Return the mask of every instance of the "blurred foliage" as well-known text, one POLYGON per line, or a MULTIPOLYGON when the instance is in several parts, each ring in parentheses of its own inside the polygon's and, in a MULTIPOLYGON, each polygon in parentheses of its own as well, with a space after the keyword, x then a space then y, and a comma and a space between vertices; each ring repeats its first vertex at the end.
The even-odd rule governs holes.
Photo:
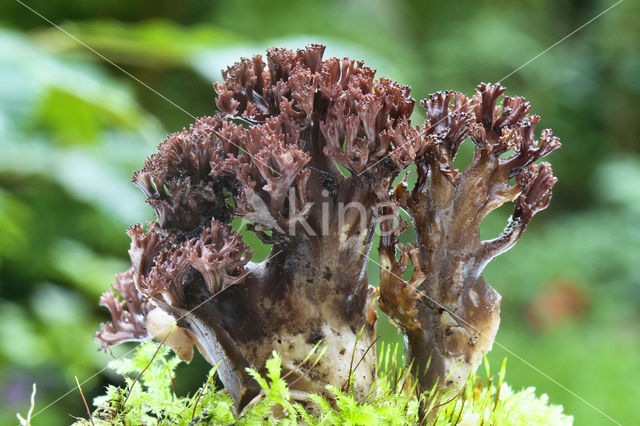
MULTIPOLYGON (((155 93, 104 61, 15 1, 0 3, 0 247, 0 424, 15 423, 14 412, 25 412, 33 381, 39 382, 36 412, 75 386, 74 376, 85 379, 105 366, 110 356, 97 352, 91 336, 107 314, 97 306, 98 295, 127 264, 125 227, 152 216, 128 178, 167 133, 215 111, 211 81, 220 78, 220 70, 241 57, 262 52, 268 46, 300 47, 309 41, 328 44, 327 55, 360 58, 383 75, 412 86, 417 99, 437 90, 452 89, 470 93, 478 82, 503 80, 509 94, 524 95, 543 118, 540 124, 561 136, 564 147, 550 158, 559 179, 551 208, 536 218, 518 246, 489 265, 485 277, 503 296, 503 318, 497 345, 489 357, 495 366, 508 355, 510 383, 516 388, 534 385, 576 418, 578 424, 608 424, 604 417, 508 353, 499 344, 503 345, 624 424, 640 417, 638 380, 640 355, 640 154, 638 113, 640 109, 640 55, 637 42, 638 2, 625 2, 510 76, 516 69, 614 3, 602 0, 554 2, 550 0, 459 2, 365 0, 301 2, 247 0, 241 3, 210 1, 73 2, 34 0, 25 3, 154 89, 155 93)), ((76 391, 35 417, 34 424, 65 424, 85 411, 76 391)), ((178 365, 176 385, 180 394, 195 391, 210 369, 200 357, 189 366, 178 365)), ((108 369, 82 386, 89 400, 117 378, 108 369)), ((509 211, 503 208, 488 217, 482 232, 489 237, 501 231, 509 211)), ((383 316, 378 327, 387 343, 399 337, 383 316)), ((262 258, 269 250, 247 233, 262 258)), ((371 281, 377 281, 377 266, 371 264, 371 281)), ((425 118, 418 107, 414 119, 425 118)))

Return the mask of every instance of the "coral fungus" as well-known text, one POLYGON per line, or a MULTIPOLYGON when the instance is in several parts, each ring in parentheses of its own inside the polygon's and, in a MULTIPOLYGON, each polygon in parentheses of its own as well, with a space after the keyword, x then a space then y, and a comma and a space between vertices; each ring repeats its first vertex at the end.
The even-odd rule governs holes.
POLYGON ((147 226, 130 227, 132 269, 117 277, 114 289, 124 300, 108 291, 101 300, 113 316, 95 336, 104 345, 167 335, 157 326, 177 321, 179 337, 166 342, 188 360, 195 344, 210 363, 221 363, 217 373, 239 409, 245 406, 261 391, 246 369, 262 370, 274 350, 281 355, 283 372, 299 393, 325 393, 325 386, 352 383, 355 397, 365 398, 376 375, 375 347, 376 301, 406 335, 408 360, 422 389, 438 381, 445 388, 458 387, 491 346, 498 327, 500 296, 480 277, 485 264, 515 243, 534 214, 548 205, 555 180, 548 163, 535 163, 560 145, 547 129, 537 141, 534 132, 539 117, 528 115, 530 106, 520 97, 507 97, 496 103, 505 90, 499 85, 480 84, 473 98, 454 92, 436 93, 421 103, 429 116, 424 126, 412 127, 410 119, 415 104, 409 88, 384 78, 374 79, 375 71, 352 59, 323 58, 324 46, 312 45, 303 50, 270 49, 265 57, 245 58, 223 72, 224 81, 216 84, 218 115, 198 119, 191 127, 168 137, 133 177, 158 219, 147 226), (479 241, 479 225, 488 213, 508 201, 515 201, 515 211, 505 232, 495 240, 479 241), (272 244, 271 255, 260 263, 251 262, 252 251, 244 241, 233 220, 238 217, 265 243, 272 244), (376 227, 381 230, 380 246, 381 280, 379 291, 368 284, 367 265, 376 227), (473 162, 462 172, 451 165, 460 145, 467 138, 476 146, 473 162), (409 213, 418 238, 415 247, 398 244, 396 237, 408 227, 400 221, 399 208, 409 213), (415 188, 392 187, 394 179, 413 162, 419 176, 415 188), (320 342, 327 343, 327 351, 313 369, 302 360, 320 342), (415 273, 409 282, 400 278, 410 264, 415 273), (444 384, 443 380, 456 365, 463 367, 444 384))

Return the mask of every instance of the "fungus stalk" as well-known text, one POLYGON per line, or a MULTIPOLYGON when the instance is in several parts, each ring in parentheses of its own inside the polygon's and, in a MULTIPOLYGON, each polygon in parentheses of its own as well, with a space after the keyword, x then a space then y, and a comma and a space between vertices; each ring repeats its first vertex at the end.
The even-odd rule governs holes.
POLYGON ((556 181, 549 163, 534 163, 560 146, 559 140, 548 130, 544 130, 539 140, 535 140, 534 129, 540 117, 528 115, 531 106, 521 97, 505 97, 500 105, 495 104, 505 90, 499 85, 480 84, 471 100, 461 93, 436 93, 421 103, 429 115, 421 133, 425 141, 425 153, 416 160, 418 178, 415 187, 409 190, 404 183, 395 188, 394 199, 411 216, 416 234, 416 244, 405 247, 397 243, 396 234, 390 232, 381 239, 380 252, 381 269, 380 306, 401 328, 405 334, 407 358, 422 389, 430 389, 436 382, 443 391, 461 389, 470 372, 475 371, 483 356, 491 349, 500 321, 500 295, 484 281, 481 274, 484 268, 492 259, 512 247, 520 237, 534 214, 547 207, 551 199, 551 190, 556 181), (505 231, 493 240, 481 241, 479 235, 480 225, 488 214, 507 202, 515 202, 515 210, 505 231), (467 137, 476 146, 472 163, 464 171, 454 170, 452 164, 460 145, 467 137), (405 282, 400 278, 407 268, 410 260, 414 270, 411 282, 405 282), (396 261, 396 250, 401 252, 400 260, 396 261))
POLYGON ((211 364, 221 363, 217 373, 240 411, 261 391, 247 371, 249 367, 264 373, 266 359, 277 350, 295 395, 326 394, 326 385, 342 386, 350 382, 357 399, 365 399, 376 376, 375 334, 377 290, 368 284, 367 262, 377 224, 382 228, 380 305, 407 335, 407 351, 423 388, 443 376, 460 359, 468 372, 490 348, 498 326, 499 296, 479 275, 488 261, 514 244, 535 212, 547 206, 554 179, 547 164, 537 165, 533 162, 557 147, 559 142, 545 131, 539 144, 532 138, 537 117, 526 116, 529 106, 520 98, 505 98, 501 114, 494 103, 504 90, 498 86, 480 86, 473 100, 459 94, 436 94, 423 103, 430 117, 422 128, 410 125, 414 102, 409 89, 384 78, 374 79, 375 71, 354 60, 322 59, 324 46, 312 45, 303 50, 270 49, 265 58, 243 59, 223 72, 224 81, 216 84, 218 115, 198 119, 190 128, 169 136, 133 177, 157 216, 154 222, 129 228, 131 267, 101 299, 113 317, 95 336, 103 346, 151 337, 164 338, 175 321, 178 326, 165 341, 182 359, 191 360, 194 344, 211 364), (507 201, 517 200, 512 223, 500 238, 480 243, 477 231, 485 214, 507 201), (403 247, 395 240, 404 227, 392 227, 389 219, 402 208, 411 214, 418 238, 416 247, 403 247), (476 145, 476 158, 465 172, 454 171, 450 165, 461 142, 468 135, 476 145), (239 228, 244 226, 272 248, 267 259, 256 264, 239 228), (395 177, 414 161, 420 177, 414 190, 390 188, 395 177), (328 346, 325 354, 310 372, 304 358, 317 344, 328 346), (410 260, 416 273, 409 284, 399 279, 410 260), (421 371, 430 355, 433 363, 425 375, 421 371), (511 149, 516 154, 502 158, 511 149))

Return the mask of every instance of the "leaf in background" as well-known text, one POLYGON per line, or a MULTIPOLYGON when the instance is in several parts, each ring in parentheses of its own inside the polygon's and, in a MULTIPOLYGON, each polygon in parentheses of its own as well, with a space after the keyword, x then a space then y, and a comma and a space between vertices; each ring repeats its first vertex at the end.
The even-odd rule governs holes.
MULTIPOLYGON (((104 115, 106 119, 102 124, 129 130, 147 131, 154 127, 158 133, 162 133, 159 123, 140 108, 127 85, 111 77, 96 65, 76 60, 63 59, 46 52, 24 39, 9 31, 0 29, 0 73, 3 83, 0 89, 0 110, 8 119, 9 123, 15 130, 30 129, 38 130, 37 120, 42 118, 45 124, 49 124, 63 114, 66 107, 73 106, 72 112, 78 109, 78 105, 73 105, 73 101, 84 101, 83 108, 88 108, 95 116, 93 121, 104 115), (61 97, 62 102, 57 111, 52 103, 55 96, 61 97), (52 113, 53 117, 43 117, 43 113, 52 113)), ((73 115, 64 121, 74 127, 73 115)), ((83 111, 85 118, 88 111, 83 111)))
MULTIPOLYGON (((135 25, 114 21, 91 21, 64 25, 63 28, 114 62, 151 68, 175 66, 186 66, 194 69, 210 81, 219 81, 222 77, 220 71, 235 63, 240 57, 248 57, 262 53, 268 48, 275 46, 297 49, 311 43, 322 43, 328 47, 325 56, 348 57, 364 60, 368 65, 378 70, 378 75, 382 75, 403 81, 405 67, 388 60, 385 56, 359 44, 325 35, 298 35, 284 38, 268 39, 260 42, 250 41, 240 35, 209 25, 194 25, 186 28, 173 22, 162 20, 149 20, 135 25)), ((37 42, 55 52, 73 51, 94 55, 55 27, 35 33, 37 42)))
POLYGON ((3 258, 13 259, 22 255, 26 249, 27 240, 28 224, 32 218, 30 209, 16 197, 0 188, 0 269, 2 265, 3 258))
POLYGON ((100 256, 94 253, 89 249, 77 241, 64 240, 51 247, 50 252, 50 262, 65 281, 71 282, 75 287, 84 292, 89 292, 90 296, 96 300, 101 293, 108 289, 108 283, 112 283, 116 273, 124 271, 130 266, 125 260, 100 256))
POLYGON ((596 174, 596 192, 603 201, 628 209, 640 221, 640 158, 632 156, 626 156, 612 159, 601 164, 596 174))
POLYGON ((15 365, 23 367, 36 367, 49 357, 47 346, 36 331, 29 315, 23 308, 16 304, 9 302, 0 301, 0 333, 0 359, 6 360, 15 365))
POLYGON ((0 141, 0 174, 26 178, 34 174, 56 181, 66 189, 71 196, 96 206, 108 215, 113 215, 125 225, 146 217, 150 211, 143 206, 142 198, 129 182, 131 172, 162 137, 164 133, 156 120, 140 108, 127 86, 118 82, 94 65, 76 61, 62 60, 40 50, 32 44, 5 30, 0 30, 0 76, 5 77, 0 89, 0 116, 5 127, 4 137, 0 141), (58 147, 73 144, 75 148, 58 147), (125 152, 129 158, 122 158, 125 152))
MULTIPOLYGON (((239 36, 217 28, 211 25, 196 25, 189 27, 184 27, 170 21, 162 20, 149 20, 133 25, 116 21, 99 21, 77 22, 63 25, 63 28, 100 53, 117 63, 138 64, 154 67, 163 66, 186 65, 195 53, 214 47, 243 43, 247 41, 239 36)), ((92 55, 86 48, 55 28, 39 31, 36 35, 38 42, 55 51, 79 51, 92 55)))
POLYGON ((57 182, 74 198, 87 202, 97 207, 107 215, 112 215, 124 224, 136 222, 148 216, 150 212, 143 202, 143 198, 127 179, 129 173, 124 173, 115 168, 113 163, 106 161, 99 151, 90 152, 82 147, 76 148, 56 149, 46 142, 34 141, 10 144, 0 142, 0 150, 3 154, 0 158, 0 173, 9 173, 14 176, 40 175, 57 182))

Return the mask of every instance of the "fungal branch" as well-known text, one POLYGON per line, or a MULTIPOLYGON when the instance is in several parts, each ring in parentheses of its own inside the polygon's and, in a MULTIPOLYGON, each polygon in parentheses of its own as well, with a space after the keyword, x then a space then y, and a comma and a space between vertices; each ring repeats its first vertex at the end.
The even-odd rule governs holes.
POLYGON ((103 324, 101 330, 96 333, 96 338, 105 348, 109 346, 128 341, 135 341, 143 339, 147 336, 147 332, 145 322, 145 317, 150 309, 149 302, 138 292, 137 292, 133 283, 133 267, 126 272, 116 275, 115 282, 112 286, 112 291, 105 292, 100 298, 100 306, 106 307, 109 311, 112 318, 112 322, 103 324), (119 294, 122 298, 118 297, 119 294))
POLYGON ((281 355, 284 373, 297 393, 326 393, 326 386, 350 382, 358 399, 366 397, 376 376, 375 335, 377 290, 369 285, 366 265, 377 222, 386 232, 380 246, 382 269, 380 305, 408 335, 408 352, 419 368, 432 352, 435 360, 422 382, 425 386, 444 375, 453 361, 464 360, 472 369, 490 346, 498 326, 499 295, 482 281, 480 273, 488 261, 514 244, 534 214, 547 206, 555 179, 548 164, 534 163, 560 145, 548 130, 543 132, 539 141, 534 140, 535 116, 528 116, 529 106, 522 98, 505 98, 499 108, 495 103, 504 90, 499 86, 481 85, 472 100, 459 93, 437 93, 422 103, 430 118, 422 128, 410 125, 414 104, 409 88, 384 78, 375 79, 375 71, 351 59, 323 58, 324 46, 312 45, 302 50, 270 49, 265 57, 244 58, 223 72, 223 81, 215 84, 219 114, 201 118, 184 131, 170 135, 133 175, 133 182, 144 192, 157 220, 129 228, 131 269, 117 277, 113 289, 100 299, 113 316, 95 336, 103 346, 154 336, 164 340, 186 361, 192 358, 194 344, 209 362, 220 365, 218 374, 239 410, 260 393, 259 385, 246 373, 248 367, 262 372, 274 349, 281 355), (516 208, 506 233, 491 241, 480 242, 477 232, 484 216, 504 202, 515 200, 516 208), (404 226, 393 227, 391 219, 401 207, 411 214, 417 233, 417 245, 404 247, 396 242, 404 226), (272 256, 259 263, 251 262, 252 251, 243 239, 243 232, 254 232, 264 243, 272 245, 272 256), (451 164, 461 143, 469 136, 477 148, 472 164, 460 173, 451 164), (391 191, 394 178, 411 163, 417 164, 418 182, 411 191, 403 186, 391 191), (329 347, 310 373, 301 360, 322 340, 329 347), (415 270, 409 284, 398 278, 410 266, 415 270), (423 303, 428 297, 441 303, 445 308, 423 303), (351 359, 361 359, 355 372, 350 371, 351 359), (240 221, 247 223, 247 231, 237 229, 240 221), (467 322, 486 334, 478 334, 467 322))
POLYGON ((556 181, 549 164, 535 162, 561 146, 550 130, 543 130, 539 140, 535 139, 535 127, 540 117, 529 115, 530 105, 521 97, 504 97, 500 105, 495 103, 505 90, 499 85, 480 84, 471 100, 461 93, 438 92, 421 103, 429 116, 421 132, 426 144, 425 153, 416 160, 418 178, 415 187, 410 190, 403 183, 394 190, 394 197, 398 204, 410 214, 416 231, 417 245, 406 248, 398 244, 394 232, 381 240, 381 307, 407 334, 407 354, 422 387, 428 390, 437 380, 444 389, 459 389, 470 371, 475 371, 483 356, 491 349, 499 324, 500 295, 482 279, 481 273, 489 261, 515 244, 534 215, 549 205, 551 190, 556 181), (505 231, 493 240, 481 241, 479 235, 481 222, 488 214, 507 202, 515 202, 515 210, 505 231), (454 169, 453 162, 460 145, 468 137, 476 147, 472 163, 463 171, 454 169), (407 267, 409 255, 414 269, 413 282, 407 283, 399 278, 407 267), (402 252, 399 262, 395 260, 396 249, 402 252))
POLYGON ((144 192, 158 219, 145 227, 139 224, 130 229, 132 269, 125 289, 115 289, 122 295, 134 292, 150 309, 139 312, 136 304, 113 304, 114 294, 106 294, 114 318, 95 337, 105 345, 149 335, 166 337, 159 326, 179 319, 178 326, 166 343, 188 360, 194 343, 211 363, 222 361, 218 374, 240 409, 259 393, 259 386, 246 372, 248 366, 261 371, 274 349, 282 355, 283 368, 298 391, 324 393, 326 384, 342 384, 349 376, 349 360, 362 358, 354 385, 355 392, 364 398, 375 377, 376 357, 370 347, 375 338, 375 290, 368 284, 365 255, 371 248, 377 203, 389 200, 390 185, 397 172, 415 159, 417 146, 423 142, 418 129, 411 127, 409 118, 415 104, 407 88, 386 79, 374 80, 375 71, 350 59, 322 59, 324 46, 312 45, 303 50, 270 49, 265 61, 259 56, 242 60, 223 72, 224 82, 216 83, 218 115, 199 119, 190 128, 170 136, 134 175, 132 180, 144 192), (264 243, 273 244, 273 257, 258 264, 250 262, 252 252, 234 227, 233 218, 241 218, 264 243), (305 374, 299 363, 321 339, 330 346, 311 374, 305 374), (120 338, 110 336, 120 329, 120 338))

